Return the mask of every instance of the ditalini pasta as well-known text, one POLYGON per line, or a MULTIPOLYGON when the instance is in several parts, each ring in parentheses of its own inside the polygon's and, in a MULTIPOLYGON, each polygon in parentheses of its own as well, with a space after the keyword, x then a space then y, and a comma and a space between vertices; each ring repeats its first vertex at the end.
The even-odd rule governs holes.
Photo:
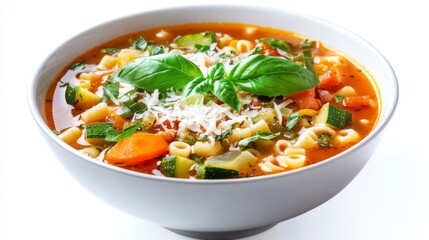
POLYGON ((208 179, 252 177, 289 171, 322 161, 350 148, 368 135, 376 123, 379 112, 377 90, 370 77, 362 68, 334 50, 326 47, 322 42, 286 31, 250 25, 230 23, 203 23, 160 27, 117 38, 83 54, 68 66, 51 85, 46 98, 46 121, 60 139, 91 158, 134 171, 168 177, 208 179))

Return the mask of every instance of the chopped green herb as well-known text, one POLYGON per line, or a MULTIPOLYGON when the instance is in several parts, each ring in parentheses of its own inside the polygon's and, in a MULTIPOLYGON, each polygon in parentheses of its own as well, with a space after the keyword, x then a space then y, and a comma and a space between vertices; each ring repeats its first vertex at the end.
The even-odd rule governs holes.
POLYGON ((217 135, 213 138, 217 141, 223 140, 224 139, 228 137, 232 132, 232 126, 229 127, 229 128, 220 133, 220 135, 217 135))
POLYGON ((131 43, 131 48, 137 49, 141 51, 145 51, 148 45, 148 43, 145 38, 141 37, 138 38, 138 39, 131 43))
POLYGON ((161 45, 150 45, 149 48, 151 55, 156 55, 161 54, 166 52, 166 50, 165 46, 161 45))
POLYGON ((81 70, 85 69, 86 66, 84 62, 77 62, 73 64, 72 64, 70 68, 69 69, 73 71, 80 70, 81 70))
POLYGON ((286 126, 287 130, 290 130, 294 128, 300 118, 300 116, 298 112, 295 112, 291 114, 288 119, 287 122, 286 126))
POLYGON ((304 50, 303 52, 304 60, 304 64, 307 69, 314 73, 315 73, 314 60, 312 52, 312 50, 304 50))
POLYGON ((320 134, 318 137, 318 145, 322 147, 327 147, 331 146, 331 135, 328 133, 323 133, 325 134, 320 134))
POLYGON ((105 48, 101 50, 101 53, 110 55, 114 55, 120 52, 120 50, 116 48, 105 48))
POLYGON ((289 44, 291 43, 285 41, 272 38, 261 38, 257 40, 260 42, 266 43, 269 45, 274 48, 279 49, 286 52, 290 53, 291 51, 292 44, 289 44))
POLYGON ((57 135, 61 134, 60 133, 59 131, 54 129, 55 130, 52 130, 53 133, 57 135))
POLYGON ((259 46, 256 47, 250 51, 248 52, 247 56, 250 56, 258 53, 263 50, 263 47, 259 46))
POLYGON ((204 163, 203 162, 203 158, 195 154, 190 154, 189 158, 194 161, 200 164, 204 163))
POLYGON ((241 150, 244 150, 250 143, 255 142, 260 139, 269 140, 273 139, 279 136, 280 134, 281 133, 269 134, 262 132, 257 132, 254 136, 240 140, 238 144, 241 150))
POLYGON ((126 128, 119 134, 112 128, 114 127, 112 127, 107 130, 106 131, 106 136, 105 140, 111 142, 119 142, 119 141, 128 137, 130 137, 139 129, 143 128, 143 126, 140 122, 136 122, 135 124, 126 128))
POLYGON ((131 99, 127 100, 122 102, 122 103, 133 112, 136 113, 143 113, 147 108, 143 103, 137 102, 131 99))
POLYGON ((304 41, 300 43, 300 46, 303 47, 312 47, 314 43, 315 42, 308 39, 305 39, 304 41))
POLYGON ((112 98, 118 98, 119 94, 119 83, 116 82, 116 83, 109 82, 103 86, 103 90, 104 94, 102 100, 104 102, 105 102, 112 98))
POLYGON ((342 102, 344 100, 344 96, 340 95, 334 95, 335 102, 338 103, 342 102))

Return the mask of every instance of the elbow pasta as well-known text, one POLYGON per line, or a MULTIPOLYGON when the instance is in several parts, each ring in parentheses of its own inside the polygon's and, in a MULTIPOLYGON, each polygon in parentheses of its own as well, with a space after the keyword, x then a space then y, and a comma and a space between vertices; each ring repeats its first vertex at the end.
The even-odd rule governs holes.
POLYGON ((102 102, 96 105, 91 108, 87 109, 86 111, 81 114, 81 119, 86 122, 84 123, 89 123, 103 120, 108 116, 109 112, 107 104, 104 102, 102 102))
POLYGON ((71 145, 77 142, 77 141, 81 136, 83 131, 80 128, 76 127, 72 127, 70 128, 69 128, 57 136, 59 137, 59 138, 68 144, 71 145))
POLYGON ((359 133, 352 129, 343 129, 339 131, 338 131, 336 136, 334 138, 334 142, 338 144, 342 144, 344 145, 346 144, 358 142, 360 140, 360 136, 359 133))
POLYGON ((241 140, 242 139, 246 138, 251 137, 252 133, 250 128, 235 128, 237 129, 233 129, 231 134, 230 134, 228 138, 228 142, 232 144, 237 142, 241 140))
POLYGON ((306 131, 300 135, 297 140, 293 145, 296 148, 300 148, 309 149, 316 148, 318 145, 318 137, 314 131, 306 131))
POLYGON ((173 141, 175 142, 171 142, 169 146, 169 154, 188 158, 190 156, 191 152, 191 146, 188 144, 184 142, 178 141, 173 141))
POLYGON ((230 41, 229 46, 235 48, 237 51, 237 53, 246 53, 253 49, 255 45, 251 42, 247 40, 239 40, 233 39, 235 40, 230 41))
POLYGON ((289 148, 284 151, 284 155, 282 159, 287 165, 289 169, 295 169, 303 167, 305 164, 306 158, 305 149, 301 148, 289 148))
POLYGON ((274 149, 275 153, 279 155, 284 153, 284 152, 287 148, 291 148, 293 147, 291 142, 283 139, 279 140, 275 143, 274 149))
POLYGON ((209 142, 196 142, 192 147, 193 153, 199 156, 203 157, 207 157, 219 155, 223 151, 221 143, 218 141, 217 141, 213 143, 209 142))
POLYGON ((263 132, 269 134, 271 133, 271 131, 268 125, 265 120, 260 120, 255 124, 250 127, 251 133, 252 136, 256 134, 258 132, 263 132))

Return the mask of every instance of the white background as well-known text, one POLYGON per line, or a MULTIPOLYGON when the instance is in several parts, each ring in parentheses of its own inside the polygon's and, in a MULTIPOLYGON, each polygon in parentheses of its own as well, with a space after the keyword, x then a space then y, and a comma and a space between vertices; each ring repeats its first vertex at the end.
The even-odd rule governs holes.
MULTIPOLYGON (((59 164, 43 140, 32 118, 27 105, 27 89, 28 83, 45 57, 61 43, 83 30, 102 22, 129 14, 162 7, 178 5, 177 1, 131 1, 127 0, 105 1, 35 1, 1 1, 0 104, 0 181, 0 239, 6 240, 19 239, 126 239, 187 239, 149 222, 129 216, 112 208, 94 197, 77 183, 59 164)), ((358 34, 370 42, 384 54, 396 71, 400 87, 400 99, 396 114, 386 130, 383 140, 375 154, 363 170, 348 187, 322 206, 300 216, 282 223, 263 233, 246 239, 429 239, 429 142, 428 138, 429 52, 429 13, 423 1, 412 0, 404 1, 336 1, 332 0, 302 1, 277 1, 264 0, 256 2, 246 1, 241 4, 269 5, 305 13, 333 22, 358 34)), ((185 4, 195 4, 201 1, 189 1, 185 4)), ((229 2, 220 0, 215 3, 229 2)))

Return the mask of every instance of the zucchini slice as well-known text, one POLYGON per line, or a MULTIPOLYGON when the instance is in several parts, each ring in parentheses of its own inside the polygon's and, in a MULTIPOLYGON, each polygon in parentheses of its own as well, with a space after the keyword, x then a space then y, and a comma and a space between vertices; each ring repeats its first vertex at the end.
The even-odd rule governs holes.
POLYGON ((198 33, 185 35, 184 36, 180 36, 174 39, 173 43, 174 43, 180 48, 191 48, 195 46, 196 44, 200 45, 204 45, 208 46, 216 42, 216 38, 214 33, 209 31, 205 32, 198 33))
POLYGON ((189 178, 190 174, 190 170, 193 165, 197 163, 196 162, 190 159, 184 157, 171 155, 167 157, 163 158, 160 165, 160 170, 165 176, 179 178, 189 178))
POLYGON ((106 131, 111 128, 112 128, 112 124, 110 123, 97 123, 93 124, 88 124, 85 126, 86 132, 86 137, 87 139, 92 138, 105 138, 106 136, 106 131))
POLYGON ((204 166, 200 166, 197 170, 197 176, 198 178, 207 179, 220 179, 233 178, 238 177, 239 173, 237 170, 225 168, 224 168, 205 165, 204 166))
POLYGON ((331 127, 342 129, 346 127, 351 124, 352 120, 352 114, 346 110, 334 106, 329 104, 330 103, 326 103, 321 109, 318 114, 315 118, 314 122, 316 123, 314 124, 324 124, 331 127))

